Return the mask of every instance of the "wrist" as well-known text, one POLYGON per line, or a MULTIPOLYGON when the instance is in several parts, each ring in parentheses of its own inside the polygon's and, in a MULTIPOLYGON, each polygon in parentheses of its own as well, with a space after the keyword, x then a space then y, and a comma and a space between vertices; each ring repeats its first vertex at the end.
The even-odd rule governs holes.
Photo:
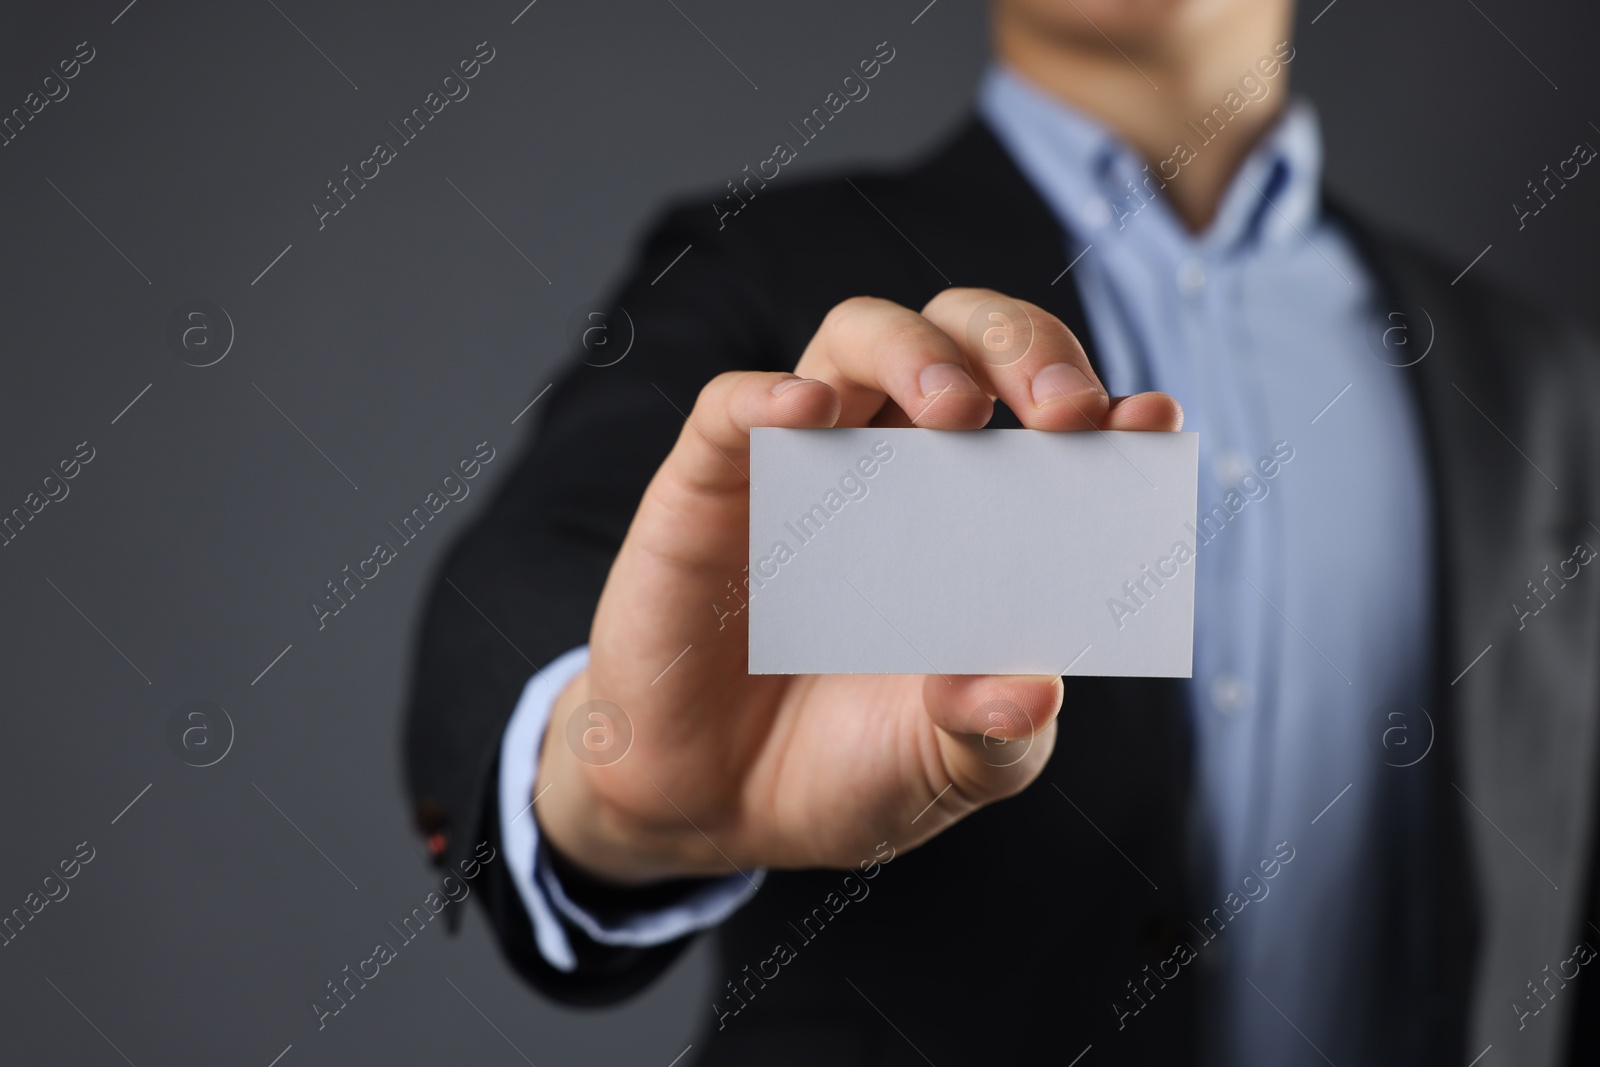
POLYGON ((588 879, 621 887, 635 887, 693 874, 677 862, 677 834, 660 830, 652 832, 613 797, 617 784, 604 778, 620 774, 615 764, 592 764, 580 758, 568 742, 569 719, 593 698, 587 667, 569 682, 554 701, 539 755, 533 814, 546 847, 560 859, 559 868, 574 868, 588 879))

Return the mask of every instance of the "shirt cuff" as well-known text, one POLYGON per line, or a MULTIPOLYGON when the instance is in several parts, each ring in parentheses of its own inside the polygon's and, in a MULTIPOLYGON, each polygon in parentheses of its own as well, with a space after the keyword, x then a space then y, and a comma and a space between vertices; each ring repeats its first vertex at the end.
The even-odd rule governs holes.
POLYGON ((645 911, 596 917, 572 901, 551 866, 532 809, 538 758, 553 706, 561 691, 588 665, 588 646, 580 646, 553 660, 528 681, 503 735, 499 763, 499 808, 502 844, 511 877, 530 918, 537 948, 550 965, 565 973, 576 969, 576 956, 561 917, 600 944, 643 948, 662 944, 719 924, 751 898, 765 879, 765 869, 745 872, 698 884, 675 903, 645 911))

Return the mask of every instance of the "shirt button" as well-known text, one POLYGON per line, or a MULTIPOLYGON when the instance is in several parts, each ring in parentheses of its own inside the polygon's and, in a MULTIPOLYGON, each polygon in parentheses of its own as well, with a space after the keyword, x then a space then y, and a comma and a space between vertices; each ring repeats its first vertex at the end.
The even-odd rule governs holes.
POLYGON ((1109 204, 1105 199, 1097 197, 1089 201, 1084 205, 1081 213, 1084 224, 1091 229, 1101 229, 1111 221, 1111 209, 1109 204))
POLYGON ((1249 456, 1236 449, 1229 449, 1224 451, 1215 458, 1213 466, 1214 473, 1220 484, 1226 487, 1236 486, 1245 476, 1252 473, 1253 468, 1249 456))
POLYGON ((1238 713, 1245 705, 1248 694, 1247 685, 1235 675, 1222 673, 1214 681, 1211 688, 1211 696, 1215 708, 1224 715, 1232 716, 1238 713))
POLYGON ((1188 259, 1180 267, 1177 274, 1177 283, 1181 291, 1187 295, 1192 296, 1197 295, 1204 287, 1206 283, 1206 271, 1202 262, 1197 259, 1188 259))

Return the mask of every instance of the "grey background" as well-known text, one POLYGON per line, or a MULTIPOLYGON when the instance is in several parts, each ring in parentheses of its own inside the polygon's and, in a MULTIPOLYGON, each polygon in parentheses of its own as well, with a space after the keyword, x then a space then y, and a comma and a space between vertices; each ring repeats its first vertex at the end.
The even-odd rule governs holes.
MULTIPOLYGON (((703 948, 637 1002, 611 1012, 565 1012, 535 998, 502 966, 475 910, 458 940, 431 928, 320 1033, 308 1004, 343 965, 357 963, 431 888, 400 791, 397 728, 418 601, 440 550, 482 502, 539 412, 510 421, 548 383, 580 314, 627 262, 632 236, 668 196, 717 191, 886 38, 898 57, 792 170, 813 175, 850 160, 898 160, 933 143, 963 109, 986 53, 982 6, 961 0, 744 4, 707 0, 592 3, 526 1, 355 3, 101 1, 7 6, 0 18, 0 112, 8 112, 85 38, 98 55, 0 156, 4 388, 0 390, 0 512, 9 511, 84 439, 97 456, 0 556, 4 729, 0 736, 0 810, 7 812, 0 913, 9 913, 82 840, 96 858, 0 955, 0 1062, 227 1063, 284 1064, 484 1062, 669 1064, 712 1016, 703 948), (485 438, 500 451, 464 505, 451 507, 321 633, 306 603, 485 438), (308 203, 485 39, 498 53, 471 87, 320 233, 308 203), (227 359, 203 370, 180 363, 165 343, 168 315, 192 297, 225 306, 238 334, 227 359), (172 710, 194 698, 224 705, 238 732, 227 758, 207 769, 185 766, 165 739, 172 710)), ((1335 189, 1376 218, 1422 237, 1464 267, 1489 244, 1478 270, 1550 304, 1593 317, 1600 178, 1585 173, 1521 233, 1509 206, 1527 182, 1596 131, 1592 9, 1586 5, 1341 0, 1303 10, 1292 76, 1321 106, 1335 189)))

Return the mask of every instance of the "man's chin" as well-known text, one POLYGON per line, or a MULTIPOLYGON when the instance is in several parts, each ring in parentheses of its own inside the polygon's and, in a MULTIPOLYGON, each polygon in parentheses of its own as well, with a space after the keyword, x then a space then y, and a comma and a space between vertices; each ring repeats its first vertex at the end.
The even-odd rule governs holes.
POLYGON ((997 15, 1015 17, 1050 35, 1084 41, 1099 46, 1108 42, 1125 51, 1157 52, 1202 28, 1206 23, 1227 20, 1244 7, 1273 5, 1279 0, 991 0, 997 15))

